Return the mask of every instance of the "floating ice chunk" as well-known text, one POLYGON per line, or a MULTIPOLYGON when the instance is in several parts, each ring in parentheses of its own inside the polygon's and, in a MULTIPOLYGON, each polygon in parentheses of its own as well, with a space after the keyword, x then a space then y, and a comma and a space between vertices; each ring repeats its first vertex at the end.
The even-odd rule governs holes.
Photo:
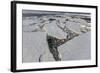
POLYGON ((47 30, 47 34, 49 34, 51 36, 55 37, 59 39, 65 39, 67 34, 64 32, 59 28, 58 27, 56 24, 56 21, 53 22, 45 26, 47 30))

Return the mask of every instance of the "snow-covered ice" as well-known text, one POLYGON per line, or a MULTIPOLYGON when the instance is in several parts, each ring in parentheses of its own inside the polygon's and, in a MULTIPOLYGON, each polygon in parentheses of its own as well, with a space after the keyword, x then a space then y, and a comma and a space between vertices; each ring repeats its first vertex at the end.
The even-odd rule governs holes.
MULTIPOLYGON (((23 17, 23 35, 22 40, 23 38, 23 43, 22 41, 23 46, 22 57, 22 61, 26 63, 29 62, 37 62, 42 61, 40 62, 49 61, 55 61, 53 57, 53 56, 49 50, 47 39, 47 34, 53 37, 55 37, 59 39, 66 39, 66 37, 68 34, 66 33, 57 26, 57 21, 60 20, 60 24, 59 25, 64 28, 65 24, 66 26, 66 27, 75 32, 79 34, 79 36, 72 39, 62 45, 58 47, 59 52, 62 57, 61 56, 61 60, 65 61, 74 60, 83 60, 90 59, 91 57, 91 34, 90 30, 91 24, 87 22, 87 21, 80 18, 81 16, 82 15, 84 16, 82 17, 88 17, 89 19, 90 15, 89 14, 80 14, 82 13, 78 14, 80 15, 72 13, 72 15, 76 15, 77 17, 79 18, 72 18, 71 13, 60 13, 56 14, 54 13, 44 12, 45 15, 44 16, 42 11, 42 13, 40 12, 30 11, 29 14, 31 13, 31 15, 32 15, 33 12, 33 16, 26 16, 23 17), (51 20, 53 21, 50 21, 51 20)), ((28 12, 26 9, 26 15, 28 12)))
POLYGON ((90 39, 91 35, 91 32, 86 32, 88 33, 85 33, 77 37, 76 37, 73 39, 67 42, 59 47, 59 52, 60 52, 62 56, 62 60, 64 61, 69 60, 86 60, 91 58, 91 46, 90 48, 91 44, 91 39, 90 41, 91 37, 90 39))
POLYGON ((39 60, 40 55, 42 59, 41 61, 54 61, 54 60, 51 53, 50 53, 46 39, 46 33, 44 32, 30 32, 26 33, 28 32, 23 32, 23 62, 38 62, 39 60))

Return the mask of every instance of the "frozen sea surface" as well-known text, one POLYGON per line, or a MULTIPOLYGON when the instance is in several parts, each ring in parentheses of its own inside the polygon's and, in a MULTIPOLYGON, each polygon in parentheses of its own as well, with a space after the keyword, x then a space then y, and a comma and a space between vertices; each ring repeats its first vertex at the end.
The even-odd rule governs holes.
POLYGON ((60 52, 62 56, 62 60, 65 60, 63 61, 68 60, 86 60, 91 58, 91 40, 90 42, 91 36, 90 38, 91 33, 90 32, 86 32, 88 33, 83 34, 78 37, 76 37, 73 39, 67 42, 59 47, 59 52, 60 52))
POLYGON ((54 60, 51 53, 50 53, 46 39, 46 33, 44 32, 23 32, 23 62, 39 62, 39 57, 41 60, 42 61, 54 61, 54 60))
MULTIPOLYGON (((26 63, 29 62, 40 62, 40 61, 42 62, 55 61, 51 53, 50 53, 46 37, 48 33, 51 36, 55 37, 59 39, 65 39, 68 34, 64 32, 59 28, 58 27, 56 24, 57 24, 58 17, 52 16, 54 15, 50 15, 48 16, 47 14, 48 21, 47 19, 44 23, 44 18, 46 17, 40 16, 42 17, 34 16, 29 17, 31 16, 29 16, 24 18, 23 16, 23 38, 22 36, 23 42, 22 61, 26 63), (45 23, 45 27, 41 29, 40 30, 40 25, 44 25, 45 23), (53 22, 49 21, 49 19, 57 19, 53 21, 51 21, 53 22), (37 29, 39 30, 34 32, 34 30, 35 30, 37 29), (42 31, 44 30, 46 29, 46 31, 42 31)), ((80 34, 79 36, 74 38, 69 41, 58 47, 59 53, 60 53, 62 57, 62 61, 77 60, 84 60, 91 59, 91 32, 88 32, 88 31, 85 33, 81 32, 81 25, 85 27, 91 26, 87 23, 88 22, 82 20, 70 18, 68 18, 68 17, 70 16, 65 16, 69 19, 68 20, 67 22, 66 20, 66 26, 71 29, 71 30, 80 34)), ((60 26, 64 27, 65 25, 63 18, 61 18, 60 21, 61 21, 60 26)), ((87 30, 86 28, 83 29, 87 30)), ((63 17, 66 15, 62 16, 63 17)))
MULTIPOLYGON (((51 53, 50 53, 46 39, 46 33, 44 32, 23 32, 23 62, 39 62, 39 58, 41 58, 41 61, 54 61, 54 59, 51 53)), ((90 41, 91 43, 90 38, 90 32, 88 32, 86 33, 81 35, 71 40, 60 46, 59 45, 59 49, 58 47, 60 53, 62 57, 63 62, 64 61, 73 60, 86 60, 91 58, 90 53, 91 55, 90 50, 91 52, 90 41)))

